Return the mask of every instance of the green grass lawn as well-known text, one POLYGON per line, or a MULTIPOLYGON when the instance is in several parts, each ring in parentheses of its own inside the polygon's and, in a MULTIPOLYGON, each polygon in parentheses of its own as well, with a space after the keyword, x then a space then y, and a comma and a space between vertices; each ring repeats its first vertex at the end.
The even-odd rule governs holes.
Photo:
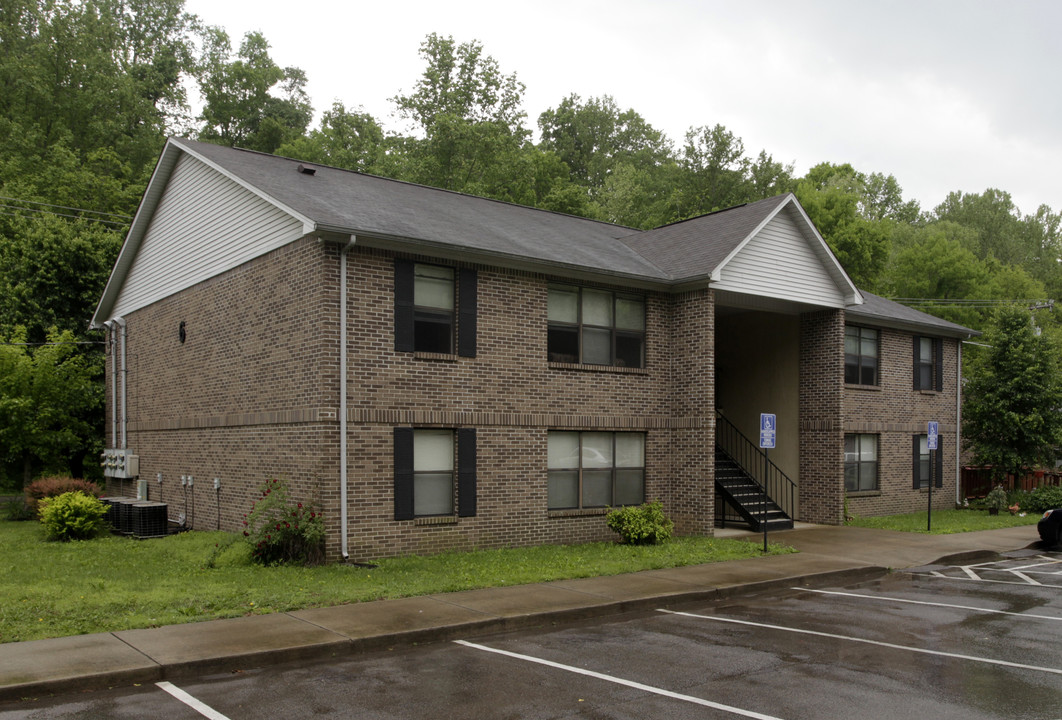
MULTIPOLYGON (((932 534, 948 534, 1036 524, 1041 517, 1041 513, 1029 513, 1024 517, 1013 515, 1006 511, 994 516, 988 514, 986 510, 964 509, 951 509, 947 510, 934 510, 931 517, 932 534)), ((846 524, 853 526, 923 533, 927 532, 927 512, 920 512, 878 517, 855 517, 846 524)))
MULTIPOLYGON (((740 559, 762 555, 762 544, 731 539, 679 538, 661 546, 633 547, 610 543, 478 551, 380 560, 376 569, 336 564, 317 567, 260 567, 249 562, 249 547, 225 532, 190 532, 165 538, 140 541, 112 535, 89 542, 46 542, 39 522, 0 522, 0 643, 128 629, 486 587, 514 585, 740 559)), ((790 547, 770 546, 770 554, 793 552, 790 547)))

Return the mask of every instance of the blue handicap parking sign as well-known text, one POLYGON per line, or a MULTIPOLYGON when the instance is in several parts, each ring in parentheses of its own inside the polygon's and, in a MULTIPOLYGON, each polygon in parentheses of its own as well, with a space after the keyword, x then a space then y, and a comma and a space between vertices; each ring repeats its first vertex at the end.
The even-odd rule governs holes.
POLYGON ((761 413, 760 422, 760 440, 759 447, 766 449, 771 449, 775 447, 776 437, 776 415, 768 413, 761 413))
POLYGON ((928 422, 927 445, 927 450, 938 450, 938 422, 934 421, 928 422))

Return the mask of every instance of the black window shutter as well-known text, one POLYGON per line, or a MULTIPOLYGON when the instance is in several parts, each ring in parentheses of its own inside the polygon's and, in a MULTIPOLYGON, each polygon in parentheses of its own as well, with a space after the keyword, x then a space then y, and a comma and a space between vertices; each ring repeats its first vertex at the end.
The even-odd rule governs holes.
POLYGON ((913 482, 912 487, 916 490, 920 488, 920 439, 921 435, 914 435, 912 447, 912 470, 913 482))
POLYGON ((412 352, 414 348, 414 263, 406 259, 396 258, 394 262, 394 321, 395 351, 400 352, 412 352))
POLYGON ((477 482, 476 471, 477 457, 475 428, 461 428, 457 430, 458 458, 458 517, 475 517, 477 508, 477 482))
POLYGON ((476 269, 461 268, 459 274, 458 303, 459 307, 458 328, 458 355, 465 357, 476 357, 477 345, 477 303, 478 283, 476 269))
POLYGON ((920 376, 920 336, 913 336, 913 389, 917 390, 921 389, 920 376))
POLYGON ((935 389, 939 392, 943 391, 943 338, 936 338, 934 341, 935 363, 935 389))
POLYGON ((935 487, 938 488, 943 488, 943 466, 944 446, 943 439, 938 434, 938 439, 937 450, 935 451, 935 466, 933 470, 935 487))
POLYGON ((412 428, 394 428, 394 520, 409 520, 414 518, 413 490, 414 446, 414 432, 412 428))

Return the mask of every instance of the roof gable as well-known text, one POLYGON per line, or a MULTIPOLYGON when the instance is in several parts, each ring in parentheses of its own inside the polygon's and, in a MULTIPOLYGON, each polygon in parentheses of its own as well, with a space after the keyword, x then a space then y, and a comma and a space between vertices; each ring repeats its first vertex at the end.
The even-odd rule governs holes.
POLYGON ((790 193, 692 219, 624 238, 624 242, 668 272, 677 284, 708 280, 718 289, 836 307, 861 302, 860 294, 794 196, 790 193))

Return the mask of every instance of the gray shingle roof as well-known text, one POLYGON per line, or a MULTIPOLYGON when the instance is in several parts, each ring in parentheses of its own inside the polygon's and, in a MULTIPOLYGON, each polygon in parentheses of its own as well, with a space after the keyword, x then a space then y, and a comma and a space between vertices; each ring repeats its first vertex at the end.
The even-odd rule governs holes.
POLYGON ((623 242, 645 256, 675 279, 681 279, 707 276, 776 209, 791 197, 787 194, 770 198, 672 224, 623 238, 623 242))
POLYGON ((410 240, 633 277, 667 282, 670 278, 646 258, 616 240, 637 231, 625 227, 318 165, 314 176, 297 172, 300 162, 266 154, 181 139, 171 141, 207 159, 286 206, 328 230, 386 238, 410 240))
POLYGON ((933 316, 865 291, 860 291, 864 299, 864 304, 846 308, 846 318, 857 321, 862 320, 869 323, 919 332, 931 332, 935 334, 956 337, 968 337, 981 334, 980 332, 933 316))
MULTIPOLYGON (((749 235, 793 196, 786 194, 644 232, 610 224, 318 165, 313 175, 298 172, 299 160, 172 137, 156 170, 165 177, 173 166, 172 148, 181 148, 208 161, 257 192, 301 216, 319 230, 424 245, 427 252, 440 247, 538 265, 565 267, 587 272, 619 276, 652 284, 670 285, 685 279, 708 277, 749 235)), ((865 304, 847 308, 848 317, 879 325, 965 337, 977 332, 864 292, 865 304)), ((163 187, 154 176, 134 225, 122 254, 97 309, 97 316, 106 315, 119 290, 163 187)))

